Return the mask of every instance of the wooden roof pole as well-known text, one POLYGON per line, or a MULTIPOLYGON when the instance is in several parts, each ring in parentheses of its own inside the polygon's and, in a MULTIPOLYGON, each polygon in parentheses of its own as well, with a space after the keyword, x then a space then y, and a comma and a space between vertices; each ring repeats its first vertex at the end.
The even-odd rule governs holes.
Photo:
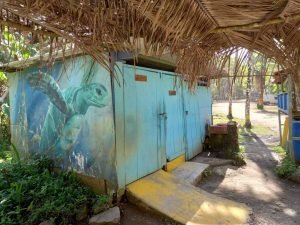
POLYGON ((247 24, 230 26, 224 27, 218 27, 210 31, 209 33, 221 33, 225 32, 226 33, 241 30, 247 30, 255 28, 260 28, 264 26, 277 24, 282 23, 286 23, 291 21, 300 20, 300 14, 293 14, 295 15, 286 16, 283 18, 279 17, 260 22, 256 22, 247 24))

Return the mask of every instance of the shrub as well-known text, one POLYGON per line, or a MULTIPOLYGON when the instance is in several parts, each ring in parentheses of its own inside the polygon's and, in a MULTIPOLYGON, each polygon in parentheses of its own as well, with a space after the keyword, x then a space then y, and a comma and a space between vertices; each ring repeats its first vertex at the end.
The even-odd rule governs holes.
POLYGON ((245 146, 240 146, 239 148, 239 152, 235 153, 232 159, 233 159, 233 165, 238 166, 242 166, 246 165, 245 156, 245 146))
POLYGON ((285 178, 289 176, 293 173, 299 170, 299 169, 291 159, 289 155, 286 155, 281 162, 276 168, 275 170, 277 175, 280 177, 285 178))
POLYGON ((5 111, 1 105, 0 103, 0 132, 1 142, 10 143, 11 136, 10 129, 10 122, 8 113, 6 112, 5 111))
POLYGON ((56 174, 52 172, 52 161, 45 159, 27 161, 24 163, 4 163, 0 164, 0 224, 10 225, 19 224, 31 225, 38 224, 43 221, 51 219, 56 224, 74 224, 75 216, 79 209, 85 206, 91 209, 93 204, 100 198, 104 205, 107 198, 102 196, 98 196, 78 183, 73 173, 62 173, 56 174))
POLYGON ((9 117, 7 113, 6 113, 2 110, 1 101, 0 103, 0 160, 6 160, 11 158, 10 137, 11 139, 10 128, 9 117))

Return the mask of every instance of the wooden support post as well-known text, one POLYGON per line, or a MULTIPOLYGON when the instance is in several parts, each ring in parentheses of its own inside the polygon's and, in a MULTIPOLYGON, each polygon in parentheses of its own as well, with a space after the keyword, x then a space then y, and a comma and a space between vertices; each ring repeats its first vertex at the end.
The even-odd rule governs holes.
POLYGON ((292 132, 293 113, 293 92, 292 94, 293 89, 292 78, 290 74, 288 77, 288 110, 289 126, 289 130, 288 145, 288 149, 290 153, 290 156, 293 161, 295 161, 294 152, 292 132))
POLYGON ((248 67, 247 85, 246 91, 246 95, 245 112, 245 127, 249 129, 251 129, 252 125, 251 126, 250 113, 250 99, 251 85, 251 81, 252 63, 252 52, 249 51, 248 54, 248 63, 247 61, 248 67))
MULTIPOLYGON (((282 136, 281 121, 281 113, 279 109, 279 106, 278 109, 278 115, 279 129, 280 141, 280 145, 282 145, 282 136)), ((278 100, 279 90, 279 86, 277 83, 277 98, 278 100)))

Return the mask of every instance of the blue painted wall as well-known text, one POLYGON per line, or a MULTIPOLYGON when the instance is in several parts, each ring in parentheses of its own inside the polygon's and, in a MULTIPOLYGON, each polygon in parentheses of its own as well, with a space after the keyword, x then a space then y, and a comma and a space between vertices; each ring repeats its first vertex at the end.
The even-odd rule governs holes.
POLYGON ((115 152, 115 140, 110 73, 107 71, 88 56, 84 56, 68 60, 63 63, 57 62, 50 71, 46 68, 40 68, 40 71, 44 73, 43 77, 37 77, 40 75, 35 74, 38 70, 38 66, 33 66, 21 72, 9 75, 10 89, 10 93, 12 140, 24 157, 35 154, 44 155, 54 158, 57 166, 67 169, 71 169, 83 174, 105 179, 116 185, 115 152), (63 107, 65 103, 67 107, 63 107))

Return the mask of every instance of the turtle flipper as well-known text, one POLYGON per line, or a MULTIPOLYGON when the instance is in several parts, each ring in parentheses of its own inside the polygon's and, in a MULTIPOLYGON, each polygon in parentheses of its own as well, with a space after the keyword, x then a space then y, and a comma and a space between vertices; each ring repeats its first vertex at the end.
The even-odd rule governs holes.
POLYGON ((58 85, 54 79, 49 75, 45 73, 32 73, 27 76, 27 78, 31 86, 39 90, 43 93, 47 95, 52 103, 54 105, 63 113, 67 115, 69 115, 73 112, 70 111, 72 111, 70 107, 63 96, 61 91, 58 85))

